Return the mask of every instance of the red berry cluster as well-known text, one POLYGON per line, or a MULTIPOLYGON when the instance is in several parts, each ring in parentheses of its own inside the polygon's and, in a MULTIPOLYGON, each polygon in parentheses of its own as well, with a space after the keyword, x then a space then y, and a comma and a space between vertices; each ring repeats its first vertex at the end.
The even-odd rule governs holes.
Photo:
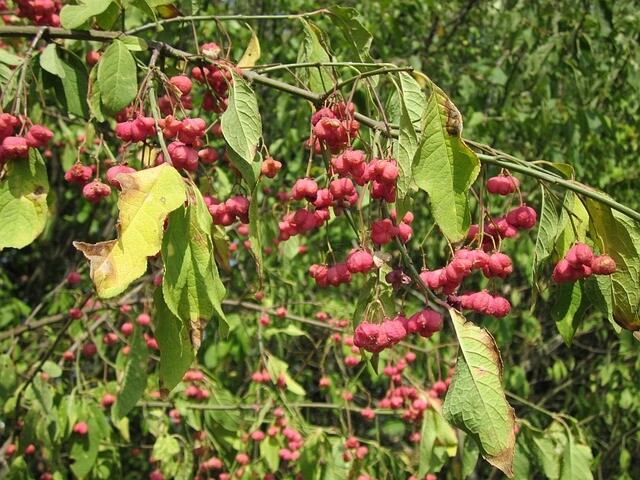
POLYGON ((387 348, 391 348, 406 337, 409 333, 416 333, 425 338, 429 338, 435 333, 441 330, 443 324, 442 317, 436 312, 427 308, 413 315, 407 319, 404 315, 399 315, 391 319, 383 319, 381 324, 365 322, 360 323, 356 328, 354 334, 354 345, 364 349, 372 353, 378 353, 387 348))
POLYGON ((610 275, 614 273, 617 267, 615 261, 608 255, 595 256, 590 246, 583 243, 578 243, 567 251, 565 257, 558 262, 553 271, 553 278, 557 284, 568 282, 574 282, 580 279, 589 277, 593 274, 598 275, 610 275))
POLYGON ((462 308, 470 310, 489 316, 500 318, 504 317, 510 313, 511 306, 508 300, 503 297, 497 295, 493 296, 486 291, 479 291, 481 292, 466 293, 459 296, 453 296, 449 297, 449 302, 453 304, 458 305, 462 308))
POLYGON ((343 458, 346 463, 354 458, 360 460, 364 459, 368 453, 368 449, 366 446, 362 446, 359 441, 356 437, 350 436, 346 441, 343 447, 345 451, 343 454, 343 458))
MULTIPOLYGON (((537 214, 534 209, 525 205, 521 205, 510 211, 505 217, 493 218, 484 224, 484 234, 481 240, 483 250, 488 251, 492 250, 499 244, 502 239, 509 238, 515 238, 519 230, 531 229, 536 224, 537 218, 537 214)), ((468 239, 473 239, 477 237, 479 233, 479 225, 472 225, 468 234, 468 239)))
POLYGON ((221 202, 212 197, 205 198, 209 211, 213 219, 214 224, 224 226, 228 226, 234 223, 237 217, 243 224, 249 224, 249 213, 250 201, 246 197, 240 196, 236 196, 221 202))
POLYGON ((32 21, 36 26, 43 26, 60 27, 60 21, 59 14, 62 7, 62 0, 16 0, 15 3, 17 4, 18 8, 16 15, 21 18, 26 18, 32 21))
POLYGON ((309 146, 313 145, 315 153, 321 154, 323 146, 327 148, 333 154, 339 153, 343 150, 358 136, 359 124, 354 118, 355 109, 355 105, 352 103, 337 102, 328 108, 323 108, 317 111, 312 118, 313 135, 309 141, 309 146))
MULTIPOLYGON (((218 60, 216 64, 209 64, 206 66, 198 66, 193 68, 190 75, 199 83, 207 86, 207 91, 204 96, 202 102, 202 107, 204 111, 211 111, 215 113, 221 113, 226 110, 228 103, 228 90, 233 82, 232 68, 238 75, 242 75, 242 71, 224 60, 218 60)), ((208 43, 202 46, 201 51, 203 54, 211 58, 217 59, 220 52, 220 47, 214 43, 208 43)))
POLYGON ((19 118, 7 113, 2 113, 0 116, 0 166, 12 159, 21 159, 29 157, 29 148, 42 148, 48 145, 54 135, 49 129, 40 125, 33 125, 24 136, 18 135, 14 135, 16 127, 21 126, 23 123, 19 118))

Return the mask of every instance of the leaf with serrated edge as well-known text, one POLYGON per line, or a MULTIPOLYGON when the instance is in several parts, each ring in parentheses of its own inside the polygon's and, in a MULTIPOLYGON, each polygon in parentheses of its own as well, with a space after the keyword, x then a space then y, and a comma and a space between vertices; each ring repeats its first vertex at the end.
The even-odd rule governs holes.
POLYGON ((123 292, 129 284, 145 273, 147 266, 147 257, 155 255, 160 251, 164 222, 167 214, 182 205, 186 197, 183 180, 176 169, 166 163, 156 167, 129 174, 122 173, 116 176, 122 188, 118 201, 119 213, 118 230, 119 234, 118 239, 91 244, 80 242, 73 242, 74 246, 84 254, 90 262, 90 275, 96 287, 98 295, 103 298, 109 298, 123 292))
POLYGON ((434 218, 445 236, 452 242, 459 241, 466 236, 471 221, 468 200, 469 189, 480 171, 480 163, 475 153, 467 147, 460 137, 462 129, 462 121, 459 111, 438 86, 433 85, 422 120, 422 138, 413 163, 413 177, 418 187, 428 193, 434 218))
POLYGON ((262 133, 262 126, 257 101, 254 93, 248 84, 244 79, 233 72, 233 83, 230 88, 228 107, 222 115, 221 124, 224 139, 243 164, 244 169, 237 165, 244 179, 253 187, 257 178, 251 178, 252 167, 258 143, 262 133))
POLYGON ((444 416, 450 424, 466 432, 475 439, 484 458, 490 463, 501 470, 509 477, 513 476, 513 467, 515 436, 514 432, 515 420, 514 410, 507 402, 501 383, 502 379, 502 361, 494 339, 486 329, 478 327, 464 318, 457 310, 450 307, 449 311, 459 344, 458 360, 450 387, 446 395, 442 410, 444 416))
POLYGON ((45 226, 48 214, 47 197, 49 190, 49 185, 46 166, 39 152, 35 149, 29 149, 29 159, 8 160, 5 175, 0 181, 0 251, 7 247, 21 248, 33 242, 42 232, 45 226))

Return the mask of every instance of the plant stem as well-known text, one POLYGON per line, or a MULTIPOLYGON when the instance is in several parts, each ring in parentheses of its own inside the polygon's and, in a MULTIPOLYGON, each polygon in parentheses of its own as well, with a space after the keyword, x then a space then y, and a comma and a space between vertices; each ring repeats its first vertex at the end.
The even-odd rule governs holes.
MULTIPOLYGON (((580 183, 560 177, 532 164, 490 148, 492 155, 478 154, 479 159, 485 163, 498 166, 522 173, 537 179, 546 181, 602 203, 628 216, 636 221, 640 222, 640 213, 617 202, 605 194, 591 189, 580 183)), ((26 26, 0 26, 0 37, 11 37, 40 36, 44 39, 57 38, 64 38, 107 42, 128 35, 123 32, 107 32, 92 30, 85 31, 75 30, 67 30, 60 28, 46 28, 26 26)), ((307 100, 318 106, 322 104, 324 96, 265 76, 249 70, 243 70, 243 75, 248 79, 254 82, 307 100)), ((189 53, 159 42, 147 40, 150 49, 162 48, 162 53, 175 59, 202 60, 202 56, 189 53)), ((398 131, 394 130, 388 131, 385 123, 366 116, 356 112, 353 117, 362 124, 379 131, 384 136, 392 138, 398 138, 398 131)), ((479 144, 470 141, 471 145, 480 148, 479 144)), ((320 10, 311 14, 325 12, 320 10)))
POLYGON ((315 15, 327 13, 327 11, 323 9, 315 11, 301 14, 267 15, 243 15, 239 14, 233 15, 224 15, 182 16, 168 19, 164 19, 128 30, 126 33, 130 35, 155 28, 159 25, 172 23, 189 21, 194 22, 213 20, 219 22, 224 21, 241 20, 245 21, 250 20, 286 20, 308 18, 315 15))
POLYGON ((482 154, 477 154, 479 159, 485 163, 498 166, 536 178, 567 189, 586 197, 591 198, 603 204, 628 216, 636 221, 640 222, 640 213, 628 207, 617 202, 604 193, 589 188, 581 183, 571 180, 567 180, 552 174, 537 170, 522 164, 502 159, 494 156, 482 154))

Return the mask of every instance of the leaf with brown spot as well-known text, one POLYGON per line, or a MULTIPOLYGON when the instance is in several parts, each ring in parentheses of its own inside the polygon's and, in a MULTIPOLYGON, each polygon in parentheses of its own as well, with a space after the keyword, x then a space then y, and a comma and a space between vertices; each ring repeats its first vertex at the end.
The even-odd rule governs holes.
POLYGON ((444 416, 450 424, 467 432, 477 443, 483 456, 488 462, 502 471, 509 477, 513 477, 513 466, 515 439, 514 429, 515 417, 513 408, 508 404, 501 384, 502 378, 503 366, 499 351, 492 336, 486 329, 478 327, 464 318, 457 310, 450 307, 449 311, 459 343, 458 360, 450 387, 446 395, 442 410, 444 416))
POLYGON ((159 166, 129 174, 122 173, 116 176, 123 190, 118 199, 119 219, 117 227, 119 235, 117 239, 93 244, 81 242, 73 242, 74 246, 81 251, 90 262, 90 275, 95 285, 98 295, 103 298, 109 298, 121 293, 135 280, 145 273, 147 266, 147 257, 157 254, 161 246, 164 222, 168 213, 174 210, 184 203, 186 196, 183 179, 176 169, 166 163, 159 166))

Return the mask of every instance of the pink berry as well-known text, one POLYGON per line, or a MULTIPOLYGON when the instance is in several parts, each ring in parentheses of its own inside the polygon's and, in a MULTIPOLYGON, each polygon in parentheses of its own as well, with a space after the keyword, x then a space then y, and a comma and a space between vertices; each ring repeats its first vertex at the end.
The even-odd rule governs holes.
POLYGON ((616 272, 617 267, 615 262, 610 256, 606 255, 601 255, 592 259, 590 265, 594 275, 610 275, 616 272))
POLYGON ((79 422, 75 424, 73 428, 73 432, 78 434, 81 435, 86 435, 88 432, 88 425, 84 422, 79 422))

